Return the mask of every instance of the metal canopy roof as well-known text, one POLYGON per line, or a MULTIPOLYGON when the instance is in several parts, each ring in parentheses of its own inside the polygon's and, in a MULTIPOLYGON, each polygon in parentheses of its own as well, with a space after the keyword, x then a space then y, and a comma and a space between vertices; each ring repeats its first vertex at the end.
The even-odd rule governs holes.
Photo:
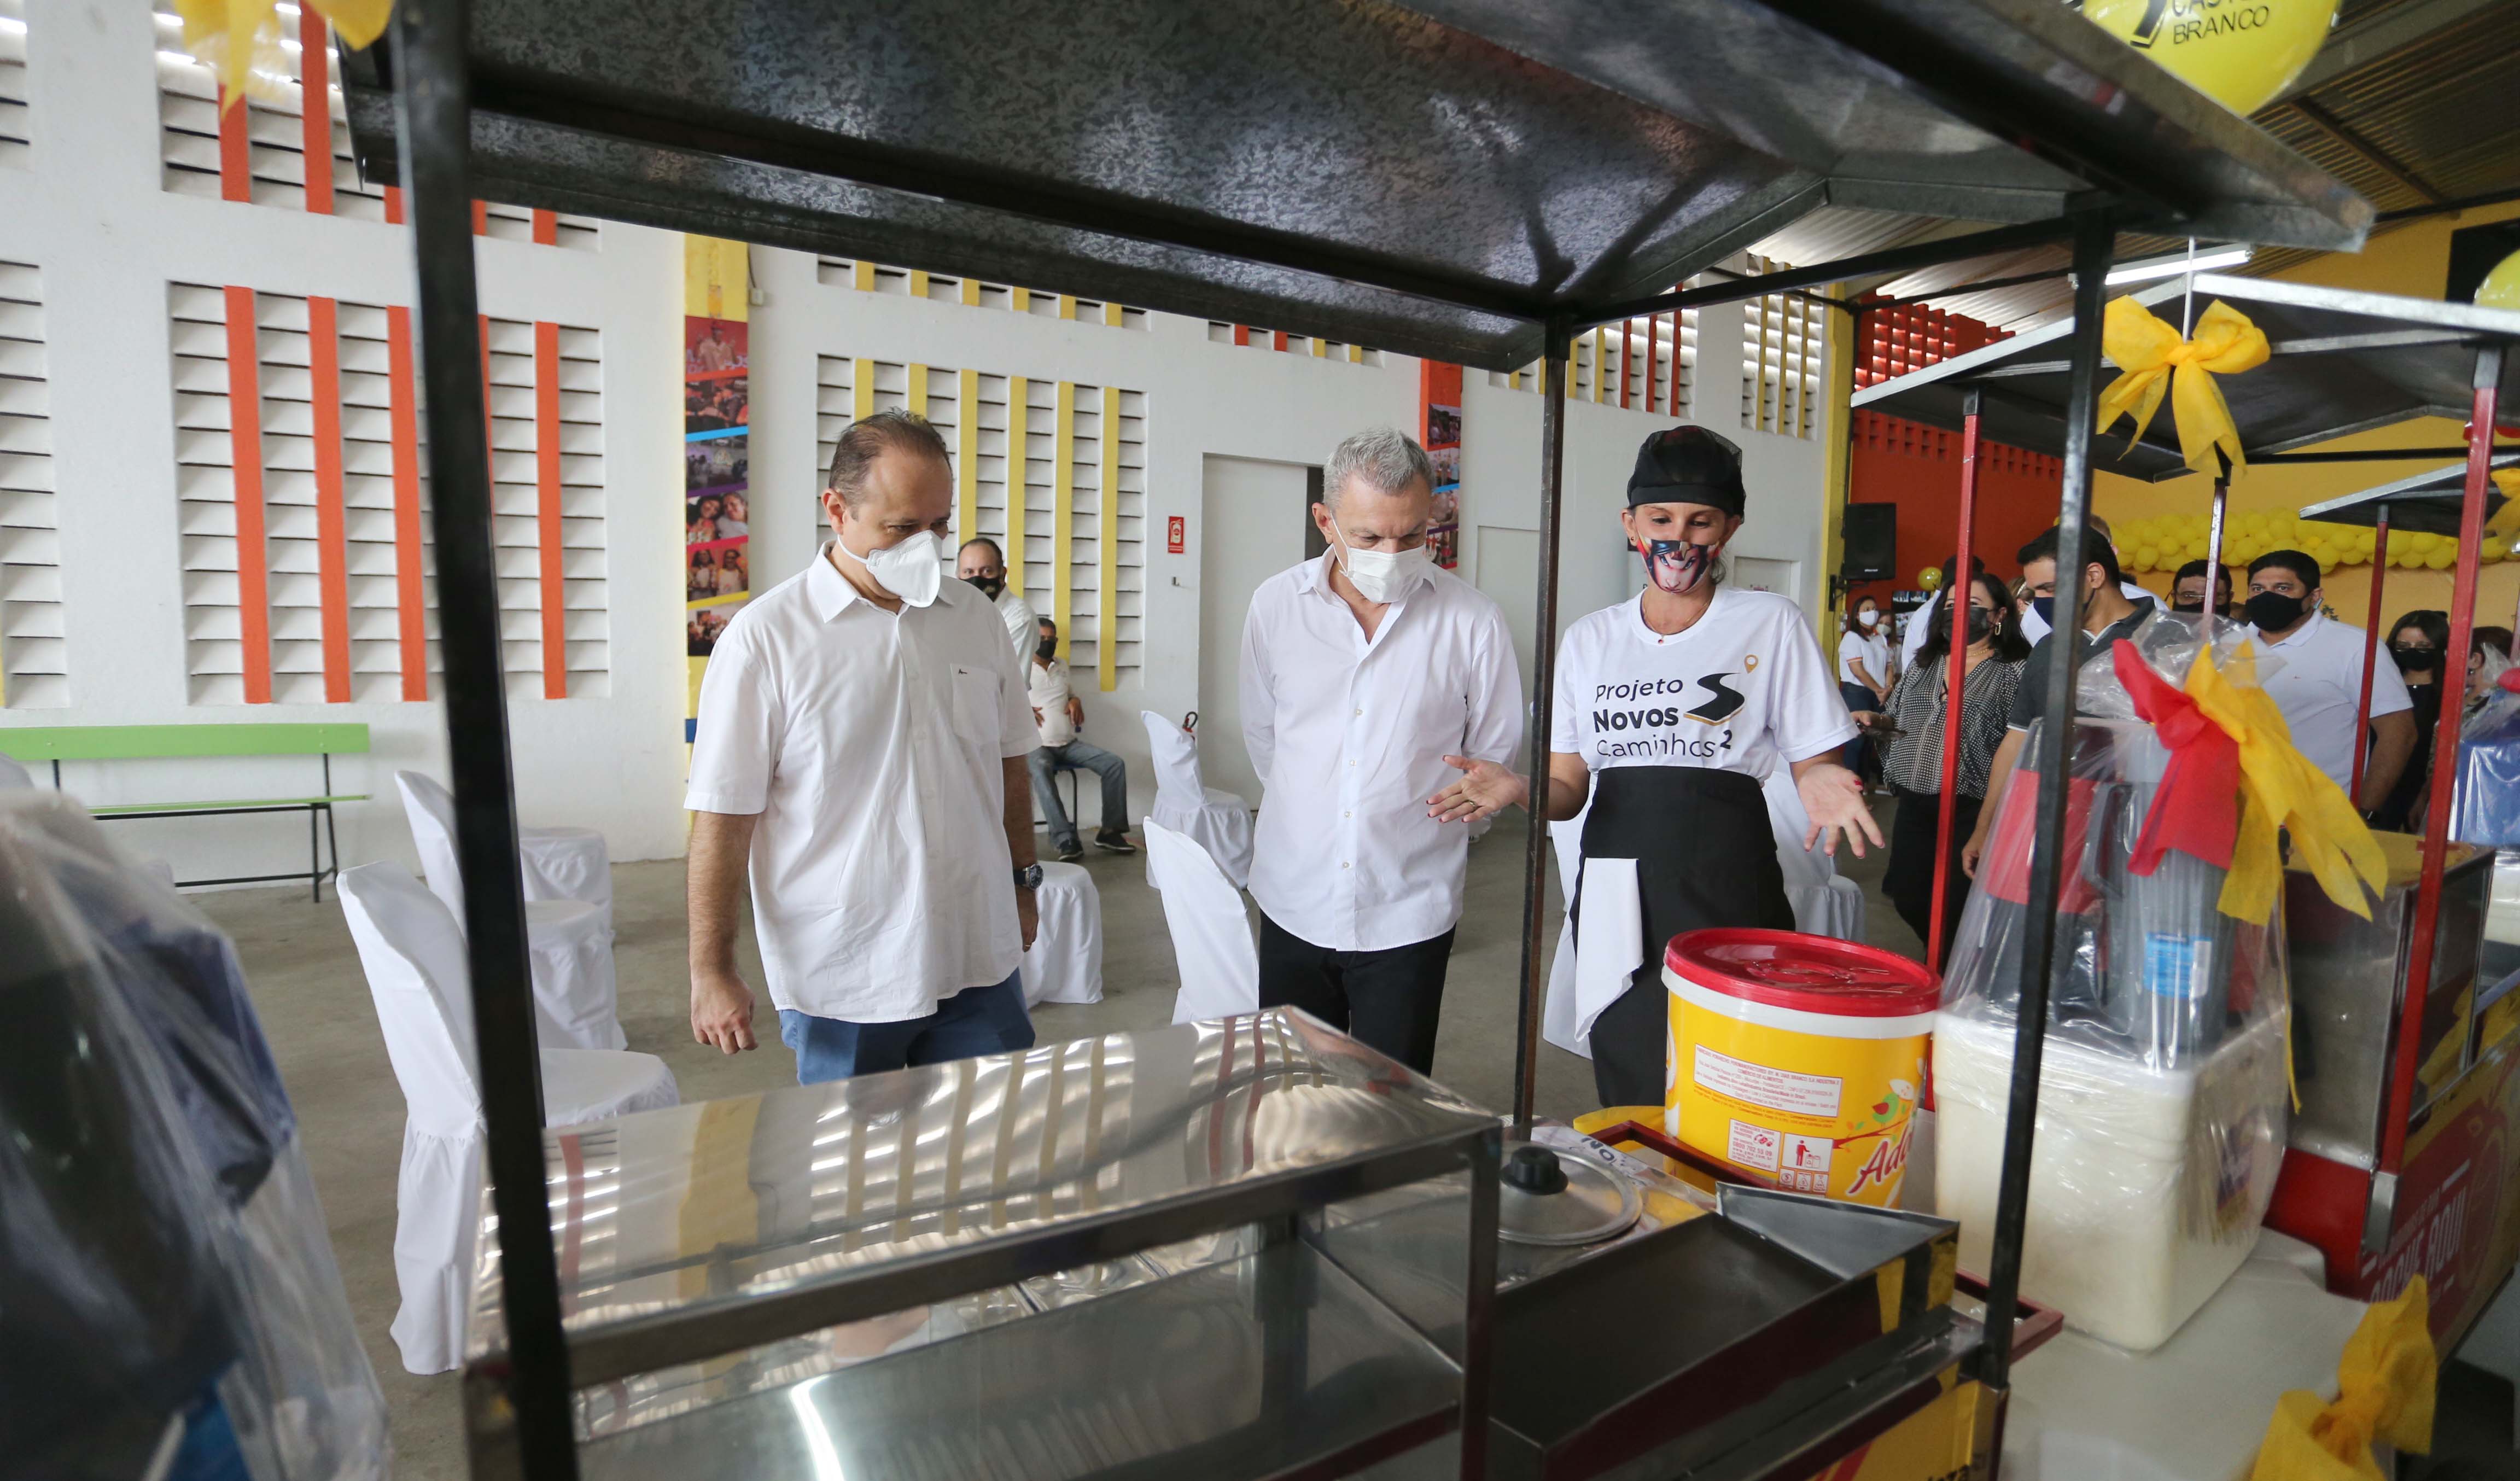
MULTIPOLYGON (((2376 524, 2379 509, 2387 506, 2392 532, 2424 532, 2455 537, 2460 530, 2466 465, 2453 464, 2301 509, 2299 518, 2369 527, 2376 524)), ((2486 517, 2490 519, 2507 502, 2498 488, 2489 484, 2486 497, 2486 517)), ((2520 468, 2520 451, 2495 454, 2491 466, 2496 470, 2520 468)))
MULTIPOLYGON (((2200 274, 2193 280, 2197 311, 2219 297, 2264 329, 2274 352, 2268 363, 2250 372, 2217 378, 2248 455, 2277 453, 2424 416, 2467 417, 2478 343, 2490 339, 2520 341, 2520 312, 2258 279, 2200 274)), ((1982 389, 1981 435, 1990 440, 2051 454, 2062 453, 2068 378, 2064 344, 2071 323, 2060 323, 1858 391, 1852 406, 1949 428, 1960 426, 1966 390, 1982 389)), ((2141 441, 2129 448, 2124 421, 2094 441, 2095 468, 2155 481, 2186 474, 2170 407, 2162 406, 2141 441)), ((2175 319, 2186 280, 2170 278, 2134 294, 2164 317, 2175 319)), ((2506 399, 2520 389, 2520 356, 2505 356, 2502 385, 2506 399)))
MULTIPOLYGON (((1820 206, 1888 207, 2012 224, 2113 202, 2144 228, 2329 249, 2359 245, 2370 207, 2333 179, 2051 0, 1636 0, 1539 9, 1508 0, 1423 0, 1410 10, 1375 0, 1109 0, 1098 5, 935 0, 915 9, 832 0, 512 0, 474 8, 471 34, 475 189, 501 200, 1000 281, 1506 369, 1539 355, 1542 321, 1657 292, 1820 206)), ((347 59, 350 118, 363 170, 394 176, 389 50, 347 59)))

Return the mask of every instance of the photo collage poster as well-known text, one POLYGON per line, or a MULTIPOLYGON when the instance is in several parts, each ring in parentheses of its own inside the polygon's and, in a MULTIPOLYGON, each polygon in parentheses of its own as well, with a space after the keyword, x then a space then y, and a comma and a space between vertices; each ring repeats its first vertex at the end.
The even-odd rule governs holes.
POLYGON ((700 679, 706 660, 727 624, 750 594, 748 461, 748 273, 746 247, 741 243, 692 236, 686 238, 685 426, 686 470, 684 504, 688 672, 687 724, 696 717, 700 679))
POLYGON ((1433 507, 1427 541, 1436 564, 1450 570, 1459 564, 1461 481, 1462 366, 1421 360, 1421 442, 1434 466, 1433 507))

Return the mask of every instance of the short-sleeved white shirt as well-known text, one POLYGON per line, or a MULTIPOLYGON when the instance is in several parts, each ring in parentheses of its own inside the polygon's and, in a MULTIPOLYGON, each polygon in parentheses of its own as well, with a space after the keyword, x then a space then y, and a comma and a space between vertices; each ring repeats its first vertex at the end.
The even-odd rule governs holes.
POLYGON ((1559 641, 1551 749, 1580 755, 1592 770, 1623 766, 1688 766, 1735 771, 1761 782, 1778 765, 1825 755, 1858 734, 1801 610, 1781 595, 1725 586, 1694 624, 1677 635, 1658 635, 1642 618, 1642 595, 1585 616, 1570 626, 1559 641))
POLYGON ((992 603, 1013 644, 1019 662, 1028 662, 1039 645, 1038 616, 1021 596, 1009 587, 1001 591, 992 603))
POLYGON ((1868 634, 1850 626, 1839 638, 1839 680, 1844 683, 1861 685, 1867 683, 1855 674, 1852 664, 1860 658, 1870 675, 1870 685, 1886 688, 1890 681, 1890 648, 1887 638, 1877 632, 1868 634))
POLYGON ((777 1007, 858 1023, 921 1018, 965 988, 1004 982, 1020 965, 1021 943, 1004 818, 1003 758, 1027 754, 1038 742, 1024 683, 1000 615, 976 589, 949 579, 932 605, 892 613, 862 600, 823 552, 797 575, 750 601, 720 637, 703 676, 686 806, 697 811, 759 815, 748 863, 754 916, 769 995, 777 1007))
MULTIPOLYGON (((2283 715, 2296 748, 2342 788, 2349 786, 2356 748, 2365 633, 2318 612, 2280 641, 2271 642, 2253 628, 2249 631, 2261 649, 2282 660, 2282 668, 2263 675, 2262 686, 2283 715)), ((2412 702, 2402 677, 2384 645, 2373 653, 2370 712, 2374 717, 2412 709, 2412 702)))

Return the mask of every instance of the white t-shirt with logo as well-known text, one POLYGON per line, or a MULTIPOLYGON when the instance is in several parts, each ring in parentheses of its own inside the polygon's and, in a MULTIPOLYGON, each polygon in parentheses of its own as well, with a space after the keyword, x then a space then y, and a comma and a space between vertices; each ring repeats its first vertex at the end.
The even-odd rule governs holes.
POLYGON ((1559 643, 1551 744, 1553 751, 1579 754, 1592 770, 1622 766, 1681 765, 1733 771, 1762 782, 1778 766, 1826 755, 1858 733, 1805 617, 1790 600, 1777 594, 1724 586, 1695 623, 1676 636, 1656 634, 1642 621, 1642 594, 1570 624, 1559 643))

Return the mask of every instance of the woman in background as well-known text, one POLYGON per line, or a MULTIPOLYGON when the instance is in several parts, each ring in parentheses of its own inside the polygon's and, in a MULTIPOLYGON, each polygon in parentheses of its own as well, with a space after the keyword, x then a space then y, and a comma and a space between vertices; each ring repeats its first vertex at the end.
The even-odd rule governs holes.
MULTIPOLYGON (((1861 716, 1881 710, 1891 691, 1891 649, 1878 600, 1868 594, 1851 598, 1838 646, 1838 688, 1851 713, 1861 716)), ((1846 746, 1839 763, 1865 780, 1877 781, 1881 772, 1875 747, 1861 734, 1846 746)))
MULTIPOLYGON (((1935 610, 1925 644, 1889 697, 1881 720, 1895 727, 1885 769, 1897 803, 1884 888, 1901 917, 1922 941, 1930 942, 1948 689, 1948 656, 1953 642, 1948 602, 1935 610)), ((1992 758, 2004 737, 2010 708, 2029 651, 2010 592, 1999 578, 1981 572, 1969 585, 1965 635, 1960 761, 1951 836, 1945 849, 1951 874, 1945 906, 1944 954, 1947 960, 1967 892, 1967 876, 1960 867, 1958 845, 1971 834, 1983 805, 1992 758)))
POLYGON ((2387 637, 2388 650, 2410 694, 2416 736, 2414 750, 2394 788, 2369 815, 2370 826, 2383 830, 2404 831, 2421 815, 2434 749, 2434 740, 2447 696, 2443 658, 2449 647, 2450 626, 2446 612, 2420 608, 2402 615, 2387 637))
POLYGON ((2511 629, 2498 626, 2483 626, 2472 629, 2471 646, 2468 659, 2466 696, 2463 716, 2474 715, 2496 692, 2502 674, 2512 666, 2513 635, 2511 629))

